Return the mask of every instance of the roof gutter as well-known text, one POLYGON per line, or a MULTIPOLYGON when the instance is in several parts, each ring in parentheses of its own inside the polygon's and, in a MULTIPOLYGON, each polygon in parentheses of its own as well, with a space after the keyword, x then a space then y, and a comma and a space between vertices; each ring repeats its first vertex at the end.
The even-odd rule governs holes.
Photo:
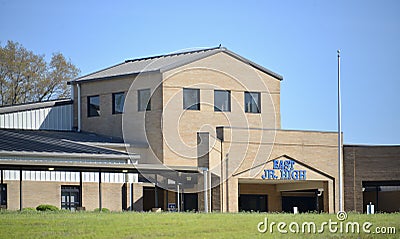
POLYGON ((80 77, 71 81, 68 81, 67 84, 70 85, 82 83, 98 81, 106 80, 116 78, 121 78, 125 77, 136 76, 142 74, 148 74, 157 73, 161 73, 159 69, 155 70, 147 71, 137 71, 129 73, 117 75, 113 75, 102 77, 94 78, 82 79, 91 75, 80 77))

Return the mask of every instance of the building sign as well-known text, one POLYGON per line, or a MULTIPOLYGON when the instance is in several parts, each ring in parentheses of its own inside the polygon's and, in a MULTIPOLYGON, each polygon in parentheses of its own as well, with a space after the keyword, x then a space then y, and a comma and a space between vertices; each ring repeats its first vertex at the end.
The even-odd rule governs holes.
POLYGON ((173 212, 177 211, 176 210, 176 204, 174 203, 168 203, 168 211, 173 212))
POLYGON ((295 165, 295 161, 291 160, 273 160, 273 169, 264 169, 264 172, 261 177, 263 179, 270 179, 274 180, 278 179, 283 180, 306 180, 306 170, 295 170, 294 165, 295 165))

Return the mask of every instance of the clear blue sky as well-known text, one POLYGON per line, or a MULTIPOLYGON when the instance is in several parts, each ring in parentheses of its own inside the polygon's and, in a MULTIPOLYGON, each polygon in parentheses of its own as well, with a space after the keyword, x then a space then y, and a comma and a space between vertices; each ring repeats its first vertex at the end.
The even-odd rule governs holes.
POLYGON ((17 41, 33 51, 50 57, 52 52, 61 52, 80 68, 83 75, 131 58, 167 53, 185 48, 218 46, 220 44, 237 53, 284 76, 281 86, 281 97, 282 127, 288 129, 337 130, 337 100, 336 96, 337 72, 336 49, 342 49, 342 76, 343 130, 345 143, 380 144, 400 144, 400 0, 372 1, 175 1, 40 1, 0 0, 0 41, 3 46, 7 40, 17 41))

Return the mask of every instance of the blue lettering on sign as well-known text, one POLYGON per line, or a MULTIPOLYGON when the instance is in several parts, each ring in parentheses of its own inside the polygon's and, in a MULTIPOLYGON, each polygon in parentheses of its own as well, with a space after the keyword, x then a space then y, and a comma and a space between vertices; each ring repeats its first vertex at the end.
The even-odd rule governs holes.
POLYGON ((264 174, 262 175, 262 179, 276 179, 279 177, 275 175, 275 171, 273 170, 264 170, 264 174))
POLYGON ((306 180, 306 170, 295 170, 294 168, 295 162, 292 160, 273 160, 273 169, 265 169, 263 174, 261 176, 262 179, 272 179, 291 180, 306 180), (275 175, 275 170, 279 170, 279 171, 278 175, 275 175))

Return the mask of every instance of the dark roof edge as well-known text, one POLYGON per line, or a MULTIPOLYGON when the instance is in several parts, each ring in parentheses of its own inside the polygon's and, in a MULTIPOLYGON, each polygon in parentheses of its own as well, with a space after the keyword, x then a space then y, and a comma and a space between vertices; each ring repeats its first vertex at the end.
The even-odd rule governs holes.
POLYGON ((225 52, 228 54, 241 61, 248 64, 253 67, 275 78, 281 81, 283 80, 283 76, 268 69, 254 62, 231 51, 224 47, 222 48, 224 53, 225 52))
POLYGON ((160 73, 160 70, 155 70, 151 71, 139 72, 134 72, 126 74, 115 75, 102 77, 88 79, 75 81, 71 81, 66 84, 78 84, 88 82, 94 82, 99 81, 106 80, 114 78, 121 78, 131 76, 135 76, 141 74, 147 74, 156 73, 160 73))
MULTIPOLYGON (((98 73, 104 71, 118 66, 126 63, 127 62, 123 62, 116 64, 105 68, 88 74, 84 75, 72 80, 67 82, 67 85, 70 85, 75 83, 81 79, 98 73)), ((83 80, 82 82, 84 82, 83 80)))
MULTIPOLYGON (((223 52, 223 50, 219 50, 217 51, 209 51, 207 54, 195 57, 189 61, 187 61, 183 60, 169 65, 161 68, 160 71, 161 73, 186 65, 207 57, 214 55, 218 53, 223 52)), ((216 50, 220 48, 218 48, 213 48, 209 50, 216 50)))
POLYGON ((74 102, 70 99, 59 99, 57 100, 51 100, 47 101, 37 102, 24 103, 15 105, 1 106, 0 109, 0 114, 17 112, 29 110, 45 108, 54 106, 58 106, 71 104, 74 102))
POLYGON ((379 144, 375 145, 367 144, 344 144, 343 147, 400 147, 400 144, 379 144))
POLYGON ((161 55, 157 55, 148 57, 138 58, 127 60, 125 60, 125 63, 139 61, 152 59, 164 57, 177 56, 177 55, 188 54, 202 52, 204 52, 217 49, 221 49, 222 48, 218 46, 218 47, 205 48, 201 49, 185 51, 173 53, 165 54, 161 55))
MULTIPOLYGON (((296 129, 290 129, 272 128, 268 128, 252 127, 248 127, 230 126, 225 126, 221 125, 216 127, 223 128, 232 129, 251 130, 258 130, 273 131, 292 132, 301 132, 320 133, 330 133, 337 134, 337 131, 332 131, 324 130, 326 131, 320 130, 296 129)), ((342 133, 343 135, 343 132, 342 133)))

